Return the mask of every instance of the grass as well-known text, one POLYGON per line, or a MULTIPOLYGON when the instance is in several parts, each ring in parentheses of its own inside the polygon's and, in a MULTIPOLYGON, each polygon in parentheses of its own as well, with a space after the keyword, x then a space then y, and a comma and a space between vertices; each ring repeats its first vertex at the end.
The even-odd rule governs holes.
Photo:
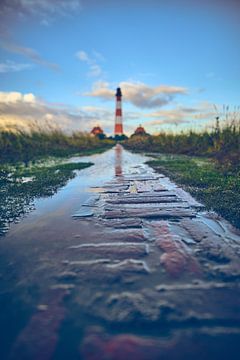
POLYGON ((116 142, 107 139, 101 140, 84 133, 78 132, 73 133, 70 135, 65 134, 59 130, 46 129, 45 131, 41 129, 33 129, 29 132, 22 132, 18 130, 14 131, 0 131, 0 163, 10 163, 23 162, 27 164, 31 161, 50 156, 65 157, 71 155, 87 155, 104 151, 112 147, 116 142))
POLYGON ((173 154, 181 154, 195 156, 203 156, 215 159, 224 169, 235 168, 240 168, 240 122, 234 119, 230 121, 224 122, 220 127, 218 119, 214 128, 208 131, 198 132, 193 131, 177 133, 165 133, 163 132, 155 136, 135 136, 124 142, 125 147, 133 151, 162 153, 173 154))
POLYGON ((217 166, 215 162, 211 159, 201 158, 179 155, 160 155, 154 160, 147 163, 159 172, 163 173, 168 176, 174 181, 181 186, 204 204, 208 210, 213 210, 221 215, 231 223, 238 228, 240 228, 240 170, 232 169, 225 170, 221 167, 217 166))
POLYGON ((34 208, 34 198, 51 196, 58 191, 58 189, 66 185, 67 181, 76 175, 76 170, 81 170, 94 164, 90 163, 54 163, 52 159, 49 163, 40 162, 37 164, 26 167, 21 164, 16 166, 4 165, 0 166, 0 236, 7 232, 9 223, 14 222, 18 222, 20 217, 34 208))

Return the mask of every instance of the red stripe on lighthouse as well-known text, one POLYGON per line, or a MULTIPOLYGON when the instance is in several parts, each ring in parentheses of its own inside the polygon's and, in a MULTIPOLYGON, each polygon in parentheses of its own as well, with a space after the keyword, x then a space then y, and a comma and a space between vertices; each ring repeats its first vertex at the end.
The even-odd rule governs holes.
POLYGON ((120 109, 116 109, 116 116, 122 116, 122 110, 120 109))
POLYGON ((115 135, 121 135, 123 132, 123 128, 122 124, 115 124, 115 135))

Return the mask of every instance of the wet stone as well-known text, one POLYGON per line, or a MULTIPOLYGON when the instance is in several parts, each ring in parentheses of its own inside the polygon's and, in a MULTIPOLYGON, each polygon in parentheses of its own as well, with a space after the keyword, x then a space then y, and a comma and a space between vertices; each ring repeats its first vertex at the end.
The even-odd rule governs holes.
POLYGON ((129 203, 121 204, 114 203, 116 204, 107 204, 104 208, 105 211, 113 211, 117 210, 122 211, 138 211, 142 210, 149 211, 161 211, 163 210, 168 211, 172 211, 175 209, 189 209, 189 205, 186 203, 180 202, 170 203, 172 204, 161 202, 163 203, 142 203, 141 206, 142 204, 141 208, 139 204, 133 203, 134 204, 129 203))
POLYGON ((22 359, 31 360, 29 359, 42 360, 51 360, 56 349, 58 340, 58 334, 61 324, 65 317, 65 308, 62 303, 64 299, 68 294, 67 290, 62 288, 58 288, 51 292, 46 298, 42 299, 42 304, 36 313, 33 314, 26 326, 19 334, 13 346, 10 357, 13 360, 22 359))
POLYGON ((211 326, 198 329, 179 329, 172 332, 166 336, 141 336, 129 333, 129 332, 117 334, 109 334, 100 327, 95 327, 88 328, 81 344, 80 351, 80 358, 86 360, 104 360, 108 359, 121 360, 156 360, 167 359, 176 360, 189 359, 202 360, 204 355, 204 359, 221 360, 228 358, 232 360, 237 360, 239 353, 239 342, 240 336, 239 329, 235 328, 227 328, 216 326, 211 326))
POLYGON ((91 206, 96 206, 97 201, 101 198, 100 197, 99 195, 96 195, 92 196, 85 201, 82 205, 82 206, 93 207, 91 206))
MULTIPOLYGON (((77 261, 69 260, 63 260, 63 264, 69 267, 76 269, 74 272, 78 273, 77 272, 77 268, 78 269, 82 267, 92 267, 95 265, 99 265, 113 263, 115 262, 111 259, 107 258, 100 258, 100 259, 82 260, 75 260, 77 261)), ((117 262, 117 260, 114 261, 117 262)))
POLYGON ((77 256, 83 254, 93 254, 96 256, 114 256, 118 258, 139 257, 145 256, 149 253, 148 245, 137 243, 115 242, 110 243, 94 243, 82 244, 74 246, 69 247, 69 250, 74 250, 74 255, 77 256))
POLYGON ((118 199, 115 199, 117 198, 107 200, 106 202, 110 204, 142 204, 161 203, 171 203, 169 204, 175 203, 179 201, 177 198, 171 197, 161 197, 157 196, 153 197, 146 197, 148 196, 142 197, 137 196, 133 197, 126 197, 118 199))
POLYGON ((156 177, 150 175, 146 176, 144 175, 125 175, 124 178, 125 180, 130 181, 148 181, 157 180, 162 176, 157 175, 156 177))
POLYGON ((209 232, 209 230, 205 225, 198 221, 194 222, 187 219, 183 219, 185 220, 182 220, 180 225, 183 227, 196 242, 200 242, 204 239, 210 235, 210 236, 211 236, 215 235, 211 233, 211 235, 209 232))
POLYGON ((152 185, 150 183, 146 182, 135 181, 135 185, 138 193, 151 192, 152 190, 152 185))
MULTIPOLYGON (((179 199, 173 191, 166 190, 166 191, 161 192, 157 193, 153 191, 151 191, 147 193, 140 193, 128 194, 130 193, 119 195, 120 196, 118 197, 125 198, 137 198, 154 197, 152 198, 161 197, 177 197, 179 199)), ((118 195, 114 195, 117 196, 119 196, 118 195)))
POLYGON ((110 295, 106 300, 106 307, 101 309, 103 318, 111 321, 122 322, 126 322, 138 320, 144 320, 153 321, 158 319, 161 315, 161 307, 169 306, 164 302, 149 303, 148 298, 144 295, 140 293, 134 292, 121 292, 114 294, 110 295))
POLYGON ((37 306, 37 310, 40 311, 46 311, 48 309, 48 305, 44 304, 40 304, 37 306))
POLYGON ((155 185, 152 187, 155 192, 159 192, 166 191, 168 190, 164 187, 160 185, 155 185))
POLYGON ((106 219, 128 218, 134 217, 154 219, 165 219, 176 218, 189 217, 191 218, 196 216, 197 215, 193 212, 188 210, 169 209, 163 210, 144 208, 145 209, 135 209, 118 211, 116 210, 110 211, 106 211, 103 217, 106 219))
POLYGON ((126 260, 113 264, 108 264, 106 265, 107 269, 119 271, 129 272, 146 273, 150 273, 150 270, 148 266, 145 261, 143 261, 132 259, 126 259, 126 260))
POLYGON ((174 251, 173 252, 165 253, 162 256, 161 254, 160 261, 162 265, 163 265, 167 272, 169 274, 174 277, 180 277, 182 274, 186 269, 187 261, 186 256, 178 252, 174 251))
POLYGON ((61 284, 56 284, 51 286, 50 289, 55 290, 59 290, 57 289, 64 290, 70 290, 74 288, 75 286, 75 284, 63 283, 59 283, 61 284))
POLYGON ((74 214, 71 216, 74 218, 81 218, 92 217, 94 214, 92 210, 85 207, 83 207, 74 214))
POLYGON ((199 290, 206 290, 206 291, 210 289, 221 289, 234 288, 239 287, 239 284, 233 283, 218 282, 210 281, 204 281, 198 280, 196 281, 191 283, 187 283, 165 284, 158 285, 155 287, 157 291, 162 292, 167 291, 171 291, 176 292, 174 291, 199 290))
POLYGON ((70 271, 65 271, 57 275, 57 278, 60 280, 71 280, 76 278, 77 276, 78 275, 74 272, 70 271))
POLYGON ((125 242, 143 242, 148 240, 144 234, 142 233, 144 232, 135 232, 127 230, 123 231, 115 231, 109 234, 106 233, 106 239, 109 237, 112 241, 125 242))
POLYGON ((123 229, 138 228, 142 228, 142 220, 138 219, 129 219, 125 218, 127 219, 112 219, 108 221, 105 220, 101 223, 108 227, 111 227, 117 229, 123 229))
POLYGON ((196 243, 193 239, 184 237, 183 239, 182 237, 182 241, 187 245, 196 245, 196 243))
POLYGON ((239 262, 234 262, 236 263, 231 263, 227 265, 221 265, 215 266, 208 272, 210 272, 218 278, 220 278, 224 281, 236 281, 240 279, 240 267, 239 262))
POLYGON ((190 249, 182 242, 180 237, 176 235, 171 233, 168 224, 163 222, 161 222, 152 226, 155 234, 156 239, 156 245, 164 252, 160 257, 160 261, 162 265, 170 276, 177 278, 182 276, 182 274, 186 272, 188 273, 200 274, 201 273, 199 264, 193 253, 191 253, 190 249))
POLYGON ((107 193, 112 193, 127 192, 129 188, 129 186, 115 186, 109 187, 109 186, 107 187, 103 187, 104 191, 102 192, 107 193))

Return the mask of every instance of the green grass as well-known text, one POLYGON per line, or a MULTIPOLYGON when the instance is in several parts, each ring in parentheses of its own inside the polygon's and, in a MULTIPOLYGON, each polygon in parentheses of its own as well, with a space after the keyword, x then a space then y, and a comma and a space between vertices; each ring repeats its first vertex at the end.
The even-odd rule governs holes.
POLYGON ((147 163, 159 172, 163 173, 168 176, 174 181, 181 186, 204 204, 207 209, 215 211, 229 221, 235 226, 240 228, 240 170, 223 170, 223 168, 216 165, 216 163, 209 159, 199 158, 180 155, 160 155, 154 160, 147 163))
POLYGON ((114 141, 106 139, 101 140, 95 137, 79 132, 73 133, 70 135, 65 134, 59 130, 48 130, 34 129, 30 132, 10 131, 0 131, 0 164, 22 162, 27 164, 31 161, 50 156, 64 157, 72 155, 88 155, 101 152, 111 148, 115 143, 114 141))
POLYGON ((0 166, 0 235, 5 233, 7 231, 9 222, 16 222, 23 215, 28 212, 33 208, 34 200, 35 198, 51 196, 58 191, 58 189, 66 185, 67 181, 76 175, 76 170, 81 170, 94 164, 90 163, 54 163, 52 159, 51 162, 40 162, 37 164, 26 167, 21 164, 16 166, 4 165, 0 166))
POLYGON ((163 132, 158 135, 150 136, 136 136, 125 141, 124 146, 129 149, 134 151, 141 152, 164 153, 167 154, 181 154, 193 156, 204 156, 213 158, 225 169, 240 167, 240 121, 233 119, 228 122, 223 122, 221 127, 217 121, 215 128, 200 132, 189 131, 178 133, 165 133, 163 132))

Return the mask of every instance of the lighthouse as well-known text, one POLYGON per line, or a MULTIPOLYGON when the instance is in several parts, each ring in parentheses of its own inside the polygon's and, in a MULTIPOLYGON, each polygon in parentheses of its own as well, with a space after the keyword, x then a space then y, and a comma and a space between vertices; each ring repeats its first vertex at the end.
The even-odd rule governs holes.
POLYGON ((115 136, 118 135, 123 135, 123 131, 122 116, 122 96, 121 89, 119 88, 117 88, 116 93, 116 104, 115 121, 115 136))

